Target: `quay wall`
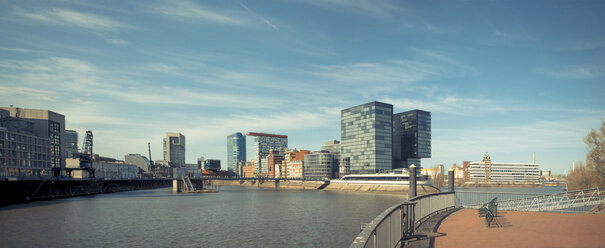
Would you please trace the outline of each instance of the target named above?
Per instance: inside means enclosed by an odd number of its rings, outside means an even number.
[[[152,189],[172,186],[172,179],[140,179],[118,180],[110,180],[94,179],[84,180],[62,179],[41,180],[28,180],[0,181],[0,205],[19,203],[38,200],[46,200],[58,198],[106,193],[137,190]]]
[[[309,181],[293,180],[291,181],[280,181],[280,190],[297,189],[335,191],[346,192],[363,192],[386,193],[397,193],[395,194],[403,193],[407,194],[409,190],[409,185],[391,185],[369,184],[339,183],[331,183],[322,188],[324,181]],[[221,186],[241,186],[250,187],[271,188],[275,188],[275,181],[264,181],[259,180],[255,181],[249,180],[229,180],[213,179],[213,184]],[[439,192],[441,191],[433,186],[425,185],[418,185],[417,190],[418,194],[427,194]]]

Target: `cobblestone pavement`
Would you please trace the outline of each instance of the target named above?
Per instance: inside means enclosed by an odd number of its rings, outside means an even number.
[[[485,218],[479,218],[477,210],[466,209],[457,212],[448,217],[438,228],[437,232],[440,236],[435,237],[435,247],[441,248],[462,247],[567,247],[605,247],[605,215],[596,214],[557,213],[535,212],[505,211],[499,211],[494,223],[489,229],[485,224]]]

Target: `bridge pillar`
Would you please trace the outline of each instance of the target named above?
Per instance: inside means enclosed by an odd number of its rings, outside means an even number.
[[[279,179],[275,179],[275,189],[276,191],[280,189],[280,180]]]
[[[413,163],[409,168],[409,192],[408,199],[417,196],[417,191],[416,172],[416,167]]]
[[[448,186],[449,192],[454,192],[454,171],[453,169],[449,169],[448,172]]]

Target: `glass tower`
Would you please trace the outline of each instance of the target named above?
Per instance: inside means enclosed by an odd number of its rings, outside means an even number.
[[[246,162],[246,136],[238,132],[227,137],[227,164],[228,170],[235,171],[236,166],[238,162]]]
[[[431,158],[431,113],[426,111],[418,110],[413,110],[393,115],[393,168],[408,168],[411,164],[415,164],[419,170],[420,166],[420,158]]]
[[[375,173],[384,170],[392,170],[392,129],[393,105],[379,102],[371,102],[369,103],[345,109],[341,111],[341,157],[348,173],[355,174]]]

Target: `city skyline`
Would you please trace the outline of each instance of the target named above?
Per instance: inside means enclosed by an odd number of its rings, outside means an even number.
[[[65,128],[83,135],[87,129],[95,132],[95,153],[120,159],[131,153],[147,155],[147,143],[151,142],[153,159],[162,158],[162,139],[166,132],[179,132],[187,137],[186,163],[190,163],[200,156],[227,161],[225,137],[236,132],[280,133],[289,136],[289,147],[317,151],[327,139],[340,140],[340,110],[373,101],[393,104],[394,113],[419,109],[431,112],[432,123],[431,158],[421,160],[424,168],[479,160],[487,150],[497,162],[530,162],[534,151],[541,168],[562,174],[575,161],[584,160],[587,151],[582,139],[605,118],[604,84],[605,68],[605,31],[600,27],[605,21],[605,3],[595,1],[553,2],[549,1],[431,2],[359,1],[238,1],[216,2],[182,1],[118,2],[101,5],[94,2],[47,1],[37,2],[0,2],[0,106],[50,110],[65,116]]]

